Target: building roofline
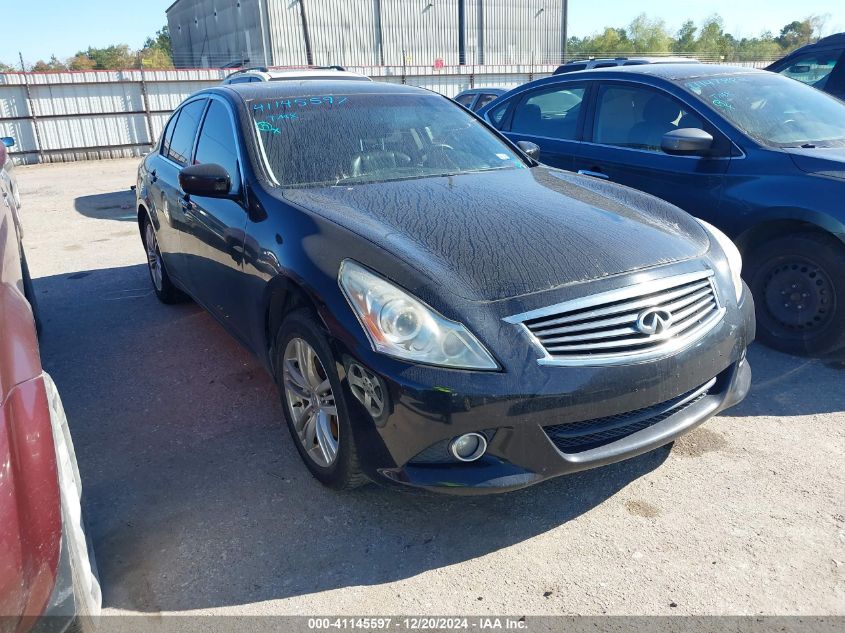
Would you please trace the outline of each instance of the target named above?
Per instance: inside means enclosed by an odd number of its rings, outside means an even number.
[[[169,13],[174,7],[182,1],[180,0],[174,0],[174,2],[165,10],[165,14]]]

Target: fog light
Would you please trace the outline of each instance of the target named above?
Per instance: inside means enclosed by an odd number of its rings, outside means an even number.
[[[464,462],[470,462],[478,460],[483,456],[487,449],[487,441],[485,437],[478,433],[470,433],[461,436],[453,440],[450,445],[450,451],[457,460]]]

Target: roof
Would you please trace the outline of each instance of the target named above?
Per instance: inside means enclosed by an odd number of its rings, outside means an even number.
[[[643,64],[645,65],[625,66],[579,71],[568,73],[567,77],[583,76],[588,73],[614,74],[615,73],[649,75],[673,81],[683,79],[734,74],[745,74],[764,73],[765,71],[744,67],[719,64]],[[560,80],[561,76],[559,74],[556,79]]]
[[[328,95],[409,94],[425,95],[434,94],[430,91],[420,88],[394,83],[362,81],[351,81],[347,79],[308,79],[298,80],[292,79],[287,81],[269,82],[261,82],[223,85],[209,90],[216,91],[230,91],[238,94],[245,100],[255,100],[285,98],[290,98],[302,96]]]
[[[805,45],[788,54],[791,56],[799,52],[810,50],[817,48],[825,48],[831,46],[841,46],[845,47],[845,33],[836,33],[820,39],[816,42]]]

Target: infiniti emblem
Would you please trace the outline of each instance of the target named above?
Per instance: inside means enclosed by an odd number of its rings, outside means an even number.
[[[664,309],[656,308],[649,308],[639,313],[636,324],[636,329],[643,334],[650,335],[657,335],[663,333],[666,329],[670,327],[673,321],[673,317],[671,313]]]

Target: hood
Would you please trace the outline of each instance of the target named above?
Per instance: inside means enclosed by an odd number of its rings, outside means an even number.
[[[283,191],[285,199],[358,233],[466,299],[478,301],[495,301],[700,256],[710,247],[707,235],[695,220],[672,205],[628,188],[544,167],[530,169],[481,173],[373,184]]]
[[[790,156],[798,169],[810,174],[841,179],[845,179],[845,148],[790,148],[785,150]]]

